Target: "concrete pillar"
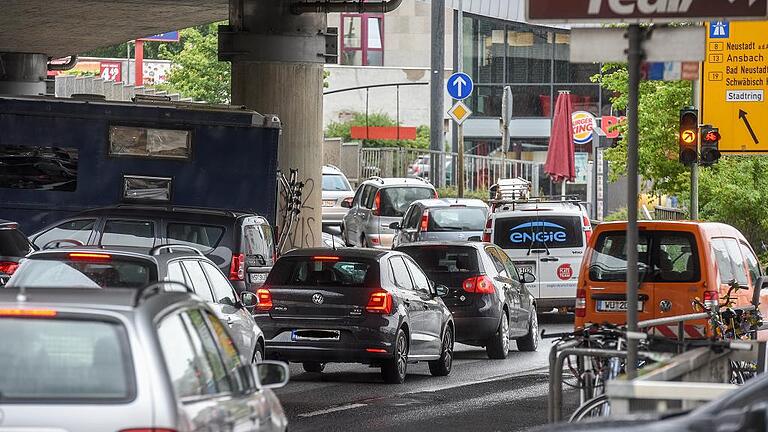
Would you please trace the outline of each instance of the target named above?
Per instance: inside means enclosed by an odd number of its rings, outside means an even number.
[[[23,53],[0,53],[0,94],[5,95],[34,95],[46,93],[46,86],[45,81],[47,74],[47,62],[48,58],[45,54]]]
[[[286,249],[319,246],[321,242],[322,145],[323,79],[326,21],[326,14],[311,14],[294,15],[289,11],[290,1],[230,0],[230,25],[220,28],[219,52],[220,58],[232,61],[232,104],[245,106],[263,114],[275,114],[281,119],[283,127],[280,145],[278,166],[287,176],[291,169],[298,169],[298,179],[304,183],[300,219],[286,245]],[[278,216],[285,204],[279,197]],[[278,226],[283,227],[282,221],[278,220]]]

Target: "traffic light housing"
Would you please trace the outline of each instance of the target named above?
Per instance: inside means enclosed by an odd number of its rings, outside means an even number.
[[[716,163],[720,159],[721,155],[719,148],[719,142],[721,138],[718,128],[711,127],[709,124],[701,128],[701,166],[710,166]]]
[[[698,110],[691,108],[687,108],[680,111],[679,142],[679,161],[685,165],[690,165],[696,163],[698,159],[699,126],[698,121]]]

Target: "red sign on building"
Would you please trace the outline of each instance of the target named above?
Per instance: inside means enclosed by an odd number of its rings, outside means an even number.
[[[100,77],[105,81],[109,81],[122,82],[122,63],[118,61],[100,61]]]

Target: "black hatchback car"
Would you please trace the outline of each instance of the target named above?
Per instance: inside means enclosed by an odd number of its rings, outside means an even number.
[[[306,372],[321,372],[327,362],[360,363],[380,367],[386,383],[400,383],[404,381],[409,363],[428,361],[431,375],[444,376],[450,373],[453,361],[454,325],[451,314],[440,297],[448,292],[444,286],[433,284],[411,258],[402,253],[382,250],[348,248],[339,250],[319,249],[292,250],[278,260],[263,287],[259,289],[256,320],[266,336],[266,358],[302,363]]]
[[[2,286],[18,268],[20,260],[34,250],[32,246],[24,234],[20,231],[17,223],[0,219],[0,286]]]
[[[536,351],[539,339],[535,300],[531,293],[526,289],[525,284],[534,282],[534,276],[529,273],[519,274],[507,254],[497,246],[489,243],[471,242],[423,242],[397,248],[397,250],[410,255],[424,270],[431,280],[448,287],[450,293],[443,298],[453,315],[456,326],[456,341],[466,344],[486,347],[489,358],[502,359],[508,357],[509,339],[516,339],[519,351]]]

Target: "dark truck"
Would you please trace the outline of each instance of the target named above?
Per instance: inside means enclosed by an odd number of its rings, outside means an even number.
[[[277,194],[277,156],[281,122],[274,116],[265,116],[239,107],[173,102],[152,98],[143,98],[131,103],[77,98],[67,99],[42,97],[0,97],[0,218],[17,221],[25,232],[31,233],[83,210],[122,204],[142,204],[173,207],[197,207],[256,213],[274,226]]]

